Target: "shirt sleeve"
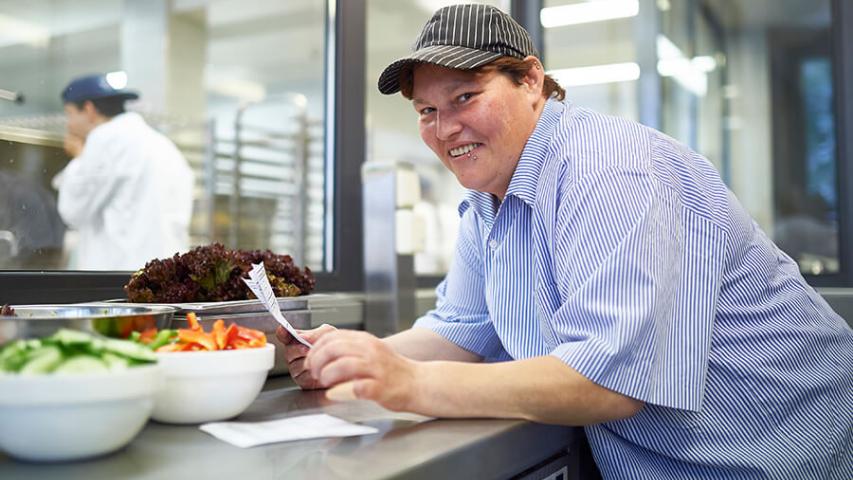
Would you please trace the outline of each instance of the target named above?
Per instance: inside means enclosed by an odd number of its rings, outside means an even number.
[[[726,237],[722,229],[700,213],[684,208],[677,192],[645,171],[621,168],[606,170],[578,181],[564,197],[557,213],[555,229],[554,266],[560,302],[550,323],[557,344],[552,353],[590,380],[604,387],[651,404],[696,411],[701,405],[709,359],[711,336],[725,255]]]
[[[472,209],[468,208],[463,215],[460,227],[454,259],[445,278],[438,286],[436,307],[415,322],[414,328],[425,328],[437,333],[462,348],[481,356],[486,360],[504,360],[508,358],[491,321],[485,299],[483,265],[479,225]]]
[[[57,207],[62,218],[69,226],[78,227],[92,220],[104,207],[115,194],[125,179],[125,174],[115,168],[114,163],[121,152],[111,152],[100,138],[93,138],[88,140],[80,156],[72,160],[62,172],[58,182],[58,196]]]

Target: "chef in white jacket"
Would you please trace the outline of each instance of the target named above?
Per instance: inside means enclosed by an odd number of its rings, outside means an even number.
[[[113,87],[104,75],[90,75],[72,80],[62,93],[67,123],[66,150],[72,158],[67,167],[53,180],[58,192],[58,211],[67,225],[78,232],[77,244],[71,256],[69,268],[81,270],[137,270],[151,259],[167,257],[189,248],[188,232],[193,202],[193,174],[184,157],[170,140],[147,125],[138,113],[124,111],[124,101],[138,98],[138,93]]]

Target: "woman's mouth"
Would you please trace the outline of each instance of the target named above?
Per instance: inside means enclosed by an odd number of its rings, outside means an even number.
[[[471,152],[482,145],[481,143],[471,143],[462,146],[451,149],[448,152],[452,158],[457,158],[470,153]]]

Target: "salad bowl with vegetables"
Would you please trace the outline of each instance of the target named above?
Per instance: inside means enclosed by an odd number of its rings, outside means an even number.
[[[32,339],[20,339],[8,343],[0,349],[0,449],[14,457],[32,461],[64,461],[97,456],[122,448],[136,436],[149,418],[154,406],[154,396],[162,381],[156,355],[145,347],[130,341],[105,338],[76,330],[61,329],[48,337]]]
[[[223,320],[215,320],[210,331],[205,331],[193,312],[187,315],[188,329],[162,330],[151,329],[132,335],[132,339],[154,352],[164,377],[163,387],[156,394],[152,418],[160,423],[193,424],[227,419],[239,415],[252,403],[259,393],[274,362],[274,346],[267,343],[264,332],[232,324],[226,326]]]

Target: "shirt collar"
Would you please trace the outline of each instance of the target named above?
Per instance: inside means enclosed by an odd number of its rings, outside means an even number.
[[[512,177],[507,192],[507,196],[512,195],[517,197],[532,207],[536,198],[538,180],[547,156],[547,151],[553,137],[552,133],[567,106],[563,102],[553,99],[549,99],[546,103],[542,113],[533,132],[527,141]]]
[[[567,106],[564,102],[549,98],[546,103],[534,130],[528,139],[512,177],[507,192],[507,196],[512,195],[517,197],[532,207],[535,201],[539,176],[546,158],[553,131]],[[465,199],[459,204],[459,212],[460,216],[471,206],[489,226],[493,223],[499,204],[492,194],[472,190],[468,190]]]

